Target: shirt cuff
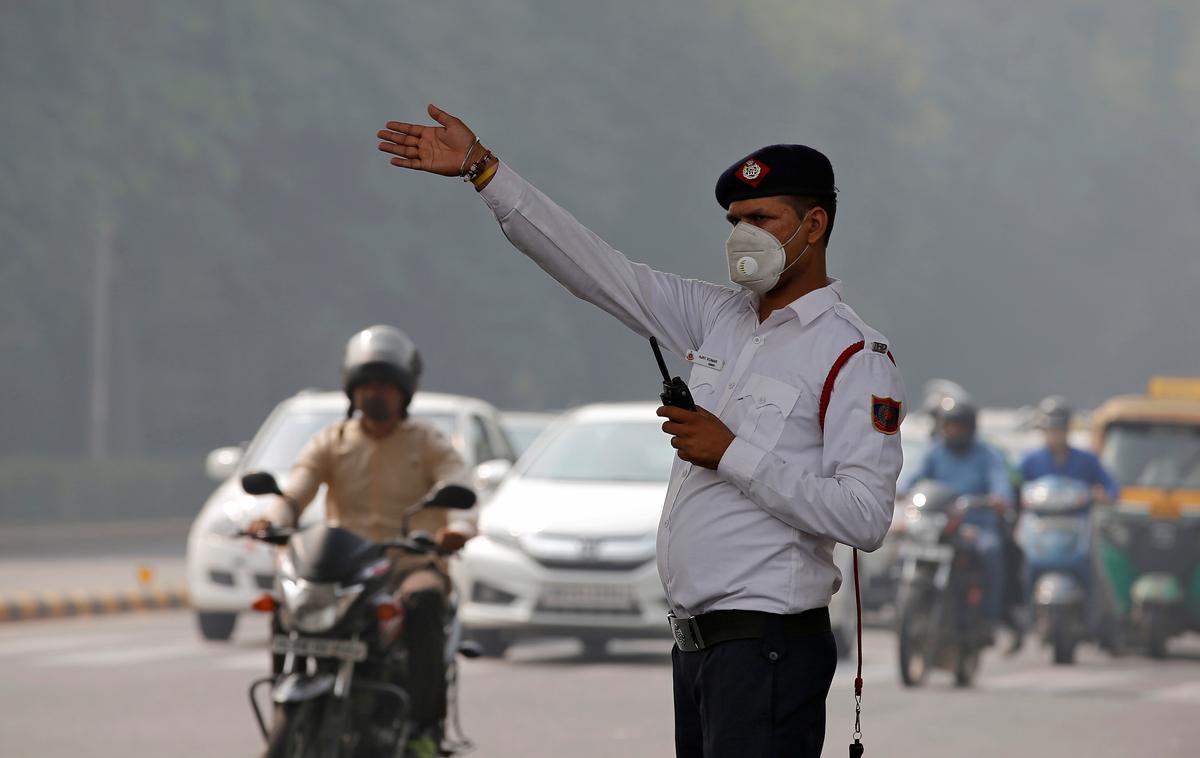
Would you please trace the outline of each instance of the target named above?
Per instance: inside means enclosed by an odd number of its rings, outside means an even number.
[[[504,220],[516,207],[523,192],[524,182],[518,174],[507,166],[506,162],[500,161],[499,165],[495,174],[486,186],[479,193],[498,219]]]
[[[739,437],[735,437],[719,462],[717,471],[719,476],[735,486],[745,495],[749,494],[753,476],[766,452]]]

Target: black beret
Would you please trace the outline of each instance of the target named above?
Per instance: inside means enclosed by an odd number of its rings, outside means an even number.
[[[796,195],[836,197],[837,190],[830,161],[824,154],[808,146],[792,144],[777,144],[761,148],[728,168],[720,175],[715,188],[716,199],[723,208],[728,209],[731,204],[740,200],[771,196]]]

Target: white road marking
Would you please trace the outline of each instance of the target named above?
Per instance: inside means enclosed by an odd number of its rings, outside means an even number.
[[[144,663],[153,661],[172,660],[212,655],[212,650],[197,643],[154,647],[139,647],[80,652],[50,657],[43,661],[41,665],[60,666],[112,666]]]
[[[241,652],[231,655],[224,656],[213,664],[213,668],[224,670],[247,671],[260,671],[265,674],[269,672],[271,662],[266,649],[255,652]]]
[[[1200,681],[1190,681],[1176,685],[1149,691],[1143,696],[1147,699],[1170,702],[1200,703]]]
[[[86,648],[94,648],[113,644],[124,645],[134,644],[136,638],[123,634],[90,634],[82,635],[47,637],[36,638],[31,637],[0,640],[0,657],[7,656],[24,655],[55,651]]]
[[[1123,687],[1136,677],[1136,673],[1129,671],[1105,671],[1085,669],[1069,669],[1065,667],[1041,668],[988,677],[985,670],[979,680],[979,687],[987,690],[1016,690],[1054,694],[1106,690],[1134,689]]]

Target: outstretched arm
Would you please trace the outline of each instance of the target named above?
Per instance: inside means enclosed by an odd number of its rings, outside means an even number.
[[[720,307],[736,294],[727,288],[658,271],[644,265],[631,262],[509,168],[490,157],[473,132],[461,120],[431,105],[428,113],[440,126],[429,126],[393,121],[379,134],[381,151],[392,155],[392,165],[447,176],[460,176],[475,169],[477,186],[510,241],[573,294],[600,307],[642,336],[656,336],[668,350],[681,354],[700,346]]]

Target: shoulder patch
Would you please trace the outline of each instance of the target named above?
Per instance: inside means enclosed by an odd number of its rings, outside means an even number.
[[[900,424],[902,402],[891,398],[872,395],[872,419],[874,428],[883,434],[892,435],[898,432]]]
[[[886,354],[888,349],[887,343],[881,342],[876,341],[872,343],[872,351],[876,353]]]

